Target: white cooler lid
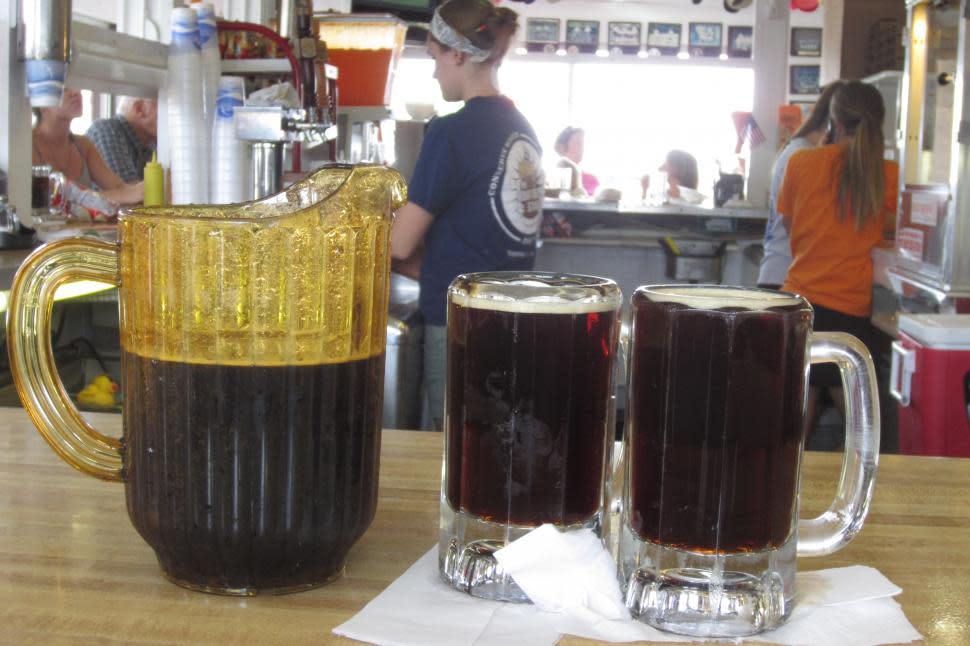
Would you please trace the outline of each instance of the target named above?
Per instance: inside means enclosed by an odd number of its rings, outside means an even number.
[[[900,314],[898,324],[899,330],[925,346],[952,349],[970,349],[970,314]]]

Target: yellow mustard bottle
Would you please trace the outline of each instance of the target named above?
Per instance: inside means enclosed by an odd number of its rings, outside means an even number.
[[[164,204],[164,174],[162,166],[157,161],[157,153],[153,152],[151,161],[146,164],[144,170],[144,206],[159,206]]]

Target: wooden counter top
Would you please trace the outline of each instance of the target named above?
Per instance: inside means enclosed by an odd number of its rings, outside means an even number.
[[[60,461],[41,439],[21,409],[0,409],[0,643],[98,643],[107,640],[146,643],[354,643],[334,636],[330,629],[352,616],[432,546],[436,539],[441,435],[430,433],[385,431],[383,440],[380,504],[372,527],[350,553],[345,577],[328,586],[299,594],[250,598],[223,597],[187,591],[164,580],[152,552],[128,522],[122,486],[85,477]],[[970,460],[883,456],[874,505],[861,535],[844,550],[830,557],[799,561],[803,570],[863,563],[876,567],[905,590],[897,599],[929,644],[970,644]],[[830,501],[838,474],[839,455],[811,453],[805,459],[805,486],[801,497],[807,512],[817,512]],[[120,434],[120,415],[90,415],[93,424],[107,434]],[[580,639],[565,638],[563,644],[590,643]]]

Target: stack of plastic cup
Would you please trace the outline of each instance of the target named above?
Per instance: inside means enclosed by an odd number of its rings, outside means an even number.
[[[209,133],[205,126],[203,110],[203,69],[200,50],[198,26],[195,13],[191,8],[179,7],[172,10],[172,32],[168,62],[168,137],[170,152],[172,204],[208,203],[208,157]]]
[[[221,69],[221,60],[219,52],[216,19],[213,5],[208,3],[193,4],[198,21],[203,73],[203,110],[206,132],[213,132]],[[210,149],[209,154],[209,160],[212,154]],[[210,199],[212,191],[210,185]]]
[[[251,149],[249,145],[236,137],[233,118],[235,108],[244,105],[244,81],[242,77],[222,76],[219,82],[219,91],[215,121],[213,130],[212,145],[211,200],[217,204],[238,203],[252,199],[251,190]]]

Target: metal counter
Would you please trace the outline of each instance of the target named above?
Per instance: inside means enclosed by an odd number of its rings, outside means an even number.
[[[766,209],[725,207],[720,208],[680,204],[652,205],[549,199],[543,201],[544,213],[564,216],[571,225],[574,237],[585,237],[610,231],[636,229],[653,231],[660,235],[723,240],[762,240],[768,213]]]

